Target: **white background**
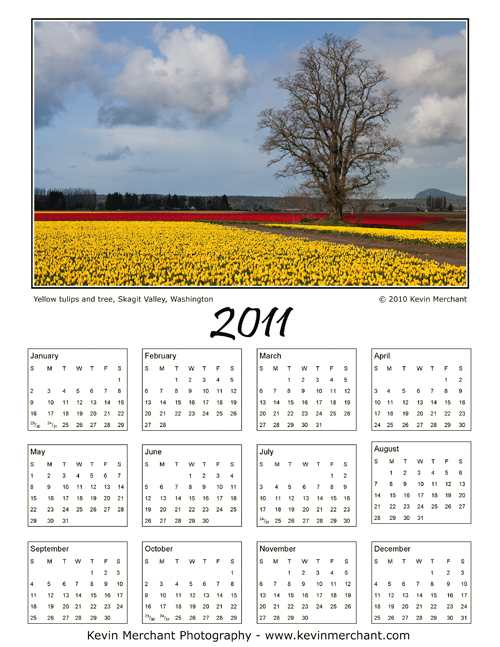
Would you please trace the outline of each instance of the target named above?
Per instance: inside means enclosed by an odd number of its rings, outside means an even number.
[[[377,3],[377,17],[420,18],[470,18],[470,289],[279,289],[149,290],[146,294],[214,296],[214,303],[173,305],[35,304],[33,296],[84,294],[80,290],[31,290],[30,120],[31,18],[118,18],[116,4],[101,2],[69,7],[65,2],[45,2],[6,10],[2,48],[4,140],[3,172],[8,189],[15,188],[3,205],[3,299],[2,426],[4,434],[2,481],[3,508],[1,613],[4,644],[30,644],[58,647],[87,644],[87,626],[28,626],[27,621],[27,540],[88,539],[125,540],[129,541],[129,625],[100,627],[96,630],[168,631],[179,627],[141,625],[140,541],[167,538],[166,530],[141,528],[140,447],[142,443],[243,443],[243,528],[205,530],[204,539],[243,540],[243,625],[192,627],[192,631],[252,631],[252,644],[263,643],[263,631],[289,631],[298,627],[256,625],[255,542],[281,539],[356,540],[358,545],[358,625],[345,627],[334,625],[319,627],[323,631],[409,631],[412,646],[446,643],[456,646],[496,644],[499,580],[497,547],[498,443],[499,423],[497,413],[499,378],[497,280],[498,216],[496,212],[496,117],[495,104],[497,23],[479,4],[454,3],[454,16],[448,15],[446,3],[424,2],[405,11],[400,3]],[[26,445],[35,442],[64,442],[61,434],[34,434],[26,431],[26,352],[28,347],[109,347],[129,348],[129,429],[127,433],[71,434],[69,442],[127,443],[129,447],[129,526],[125,529],[28,529],[26,518]],[[358,430],[354,432],[292,433],[285,442],[339,443],[356,442],[358,449],[358,527],[336,529],[257,529],[255,525],[255,445],[285,441],[285,434],[255,431],[255,348],[280,347],[357,347]],[[393,438],[412,440],[472,440],[473,524],[460,526],[374,526],[370,524],[370,441],[393,439],[370,431],[370,349],[374,347],[472,347],[472,432],[393,434]],[[141,433],[140,385],[141,348],[184,347],[237,347],[243,350],[243,432]],[[370,543],[374,540],[431,540],[472,540],[473,552],[472,595],[472,624],[459,626],[371,625]],[[210,339],[209,332],[218,327],[213,313],[228,305],[240,313],[249,305],[267,313],[273,306],[294,308],[282,340],[275,331],[269,340],[260,329],[252,339]],[[259,3],[252,8],[232,2],[189,7],[191,17],[287,17],[282,4]],[[361,2],[343,11],[341,6],[316,2],[299,9],[301,18],[373,18],[374,4]],[[390,304],[389,296],[416,295],[467,296],[467,304]],[[130,17],[187,17],[185,12],[168,4],[151,2],[144,14],[141,6],[130,7]],[[97,294],[142,294],[134,290],[86,290],[84,295]],[[187,529],[177,529],[171,540],[193,539]],[[297,10],[290,5],[288,15],[297,17]]]

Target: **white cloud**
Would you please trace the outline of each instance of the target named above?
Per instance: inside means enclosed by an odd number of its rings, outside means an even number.
[[[466,156],[461,156],[448,163],[444,166],[444,168],[449,169],[465,169],[466,167],[467,160]]]
[[[176,172],[180,169],[172,167],[166,168],[162,167],[152,166],[143,167],[139,165],[135,165],[126,170],[127,172],[136,173],[149,173],[156,174],[161,173],[159,174],[167,173]]]
[[[438,55],[434,49],[426,49],[418,47],[411,55],[386,61],[385,67],[391,82],[400,90],[409,92],[430,93],[441,96],[456,97],[464,93],[466,85],[466,69],[464,55],[457,50],[451,50],[442,55]]]
[[[251,81],[243,55],[233,57],[221,37],[196,28],[192,25],[184,29],[178,29],[168,32],[158,24],[153,31],[153,36],[162,56],[155,56],[151,50],[140,47],[131,51],[125,59],[125,69],[116,79],[108,98],[113,101],[117,100],[118,104],[109,104],[100,109],[99,122],[109,126],[128,123],[136,125],[160,123],[165,116],[171,120],[170,112],[184,111],[200,125],[210,124],[229,111],[232,99],[240,97]]]
[[[413,157],[403,157],[398,161],[397,166],[398,169],[415,170],[424,168],[428,168],[432,165],[425,163],[417,163]]]
[[[408,125],[407,139],[410,145],[416,146],[435,145],[445,145],[451,143],[461,143],[465,141],[466,135],[466,116],[465,95],[455,98],[432,96],[422,97],[418,105],[412,107],[413,118]]]
[[[108,153],[101,153],[96,156],[95,160],[99,162],[104,161],[115,161],[123,159],[127,156],[133,154],[129,146],[124,147],[115,147],[113,151]]]
[[[110,58],[124,53],[124,46],[116,44],[106,45],[100,42],[97,26],[91,22],[46,21],[35,23],[35,127],[49,126],[54,117],[65,109],[65,101],[79,92],[84,82],[97,94],[104,90],[104,81],[101,74],[93,63],[93,57],[97,55]]]
[[[45,169],[41,169],[35,168],[34,172],[36,176],[37,175],[47,175],[54,176],[55,174],[50,168],[46,167]]]

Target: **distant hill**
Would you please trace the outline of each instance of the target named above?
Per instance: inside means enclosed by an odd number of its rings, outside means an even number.
[[[428,196],[435,197],[440,197],[445,196],[449,200],[456,200],[465,201],[467,196],[463,196],[450,193],[449,192],[432,188],[430,188],[416,194],[415,199],[427,199]]]
[[[282,197],[274,196],[258,196],[236,195],[228,195],[228,199],[230,204],[234,210],[241,210],[245,211],[248,210],[282,210],[284,207],[284,202]]]

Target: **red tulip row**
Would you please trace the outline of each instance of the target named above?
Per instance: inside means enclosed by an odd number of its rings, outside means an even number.
[[[35,221],[191,221],[208,220],[254,222],[281,223],[298,223],[303,219],[303,215],[292,214],[251,212],[253,213],[240,213],[226,212],[222,213],[202,212],[194,212],[190,213],[180,212],[86,212],[81,211],[77,212],[35,212]],[[324,218],[325,214],[315,214],[314,219]]]
[[[408,228],[417,227],[422,224],[427,223],[431,223],[444,221],[446,218],[439,217],[416,215],[399,216],[383,215],[370,215],[362,216],[358,221],[358,217],[356,214],[352,215],[343,215],[344,220],[350,223],[356,223],[365,226],[405,227]]]

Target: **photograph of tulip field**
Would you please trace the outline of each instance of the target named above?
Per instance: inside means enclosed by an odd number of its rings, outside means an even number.
[[[33,285],[39,287],[211,287],[298,287],[467,286],[466,22],[458,21],[389,22],[335,21],[254,22],[49,21],[33,22],[34,61],[33,212]]]

